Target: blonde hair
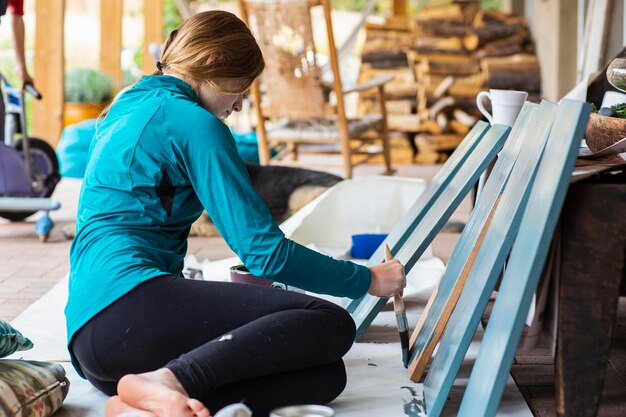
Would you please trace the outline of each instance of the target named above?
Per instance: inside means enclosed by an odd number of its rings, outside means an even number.
[[[255,79],[261,74],[265,66],[261,51],[254,37],[246,24],[233,14],[225,11],[213,10],[196,14],[187,19],[175,30],[171,32],[166,42],[156,71],[154,75],[169,71],[197,81],[205,81],[219,91],[229,93],[241,93],[247,90]],[[241,88],[235,91],[225,90],[214,83],[216,79],[238,80],[242,82]]]
[[[253,35],[245,23],[232,13],[219,10],[213,10],[195,14],[186,20],[168,36],[156,69],[151,75],[163,74],[163,70],[170,71],[194,80],[206,82],[219,91],[227,93],[242,93],[249,89],[251,84],[263,71],[265,64],[261,51]],[[234,90],[226,90],[215,83],[216,79],[242,80],[241,88]],[[121,90],[100,114],[99,119],[104,117],[122,94],[134,86],[132,85]]]

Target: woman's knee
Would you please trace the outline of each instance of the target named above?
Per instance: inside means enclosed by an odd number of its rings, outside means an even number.
[[[356,326],[350,314],[343,308],[331,302],[323,300],[319,300],[318,304],[315,305],[314,309],[318,310],[322,310],[330,314],[329,321],[330,325],[326,332],[327,337],[331,338],[335,347],[338,351],[340,356],[343,356],[351,347],[354,341],[356,334]]]
[[[347,384],[347,376],[345,366],[342,360],[327,366],[325,377],[325,381],[318,381],[322,383],[317,383],[316,391],[319,396],[314,403],[325,404],[329,403],[338,397],[344,390]],[[321,390],[320,387],[324,387]]]

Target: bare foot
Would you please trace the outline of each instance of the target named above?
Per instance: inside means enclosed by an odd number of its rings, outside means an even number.
[[[107,400],[105,408],[105,417],[117,417],[127,413],[131,414],[137,417],[156,417],[156,415],[150,412],[134,408],[123,402],[120,397],[116,395]]]
[[[162,368],[156,371],[135,375],[131,374],[123,377],[119,382],[117,388],[121,401],[130,407],[151,413],[146,416],[167,417],[210,417],[209,411],[200,401],[190,398],[173,373],[168,368]]]

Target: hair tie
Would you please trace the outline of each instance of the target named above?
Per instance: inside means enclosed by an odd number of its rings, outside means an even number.
[[[157,61],[156,66],[159,71],[162,71],[163,69],[163,64],[159,61]]]

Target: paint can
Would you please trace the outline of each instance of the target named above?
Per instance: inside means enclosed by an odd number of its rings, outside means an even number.
[[[237,265],[230,267],[230,279],[232,282],[249,284],[253,284],[265,286],[269,286],[272,285],[272,281],[260,278],[255,276],[249,272],[245,265]]]
[[[319,405],[297,405],[293,406],[289,406],[276,409],[270,412],[270,417],[331,417],[335,416],[334,410],[330,407]]]

